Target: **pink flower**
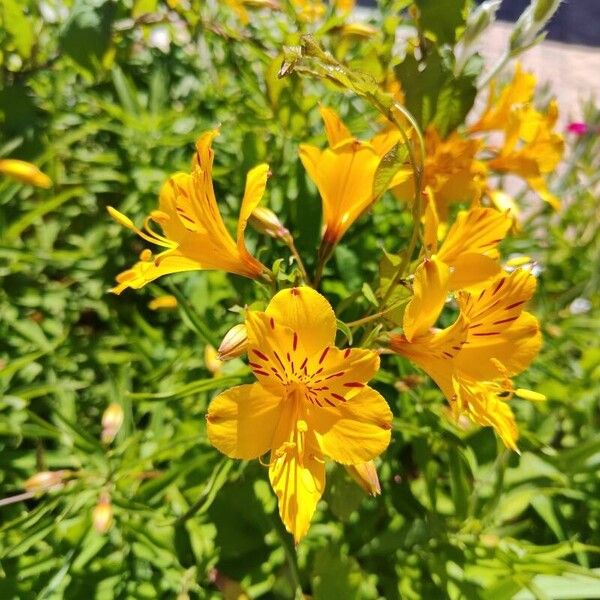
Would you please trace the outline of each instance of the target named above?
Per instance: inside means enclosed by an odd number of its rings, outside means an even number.
[[[584,122],[571,122],[567,127],[567,131],[575,135],[580,136],[584,135],[589,132],[589,126]]]

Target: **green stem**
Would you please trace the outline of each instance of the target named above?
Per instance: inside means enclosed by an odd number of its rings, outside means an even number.
[[[293,239],[290,235],[289,238],[286,238],[285,241],[293,256],[297,264],[303,278],[304,282],[308,284],[310,280],[309,279],[306,268],[298,251]]]
[[[512,54],[509,49],[506,49],[494,66],[483,78],[478,85],[478,88],[481,89],[487,86],[504,68],[512,58]]]

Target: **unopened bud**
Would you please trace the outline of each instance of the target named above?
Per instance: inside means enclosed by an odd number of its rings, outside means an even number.
[[[38,187],[47,188],[51,187],[52,183],[51,179],[34,165],[25,161],[14,159],[2,159],[0,162],[0,173],[27,184],[33,185]]]
[[[344,24],[341,28],[341,35],[348,37],[359,37],[368,39],[374,37],[378,32],[377,28],[367,23],[356,22]]]
[[[561,0],[533,0],[529,7],[526,8],[517,21],[510,37],[509,44],[510,49],[513,53],[519,51],[526,49],[535,39],[539,32],[543,29],[559,7]]]
[[[486,29],[491,24],[495,21],[497,11],[501,3],[501,0],[487,0],[475,9],[469,16],[466,23],[465,29],[461,38],[461,41],[465,46],[473,44]]]
[[[101,441],[106,444],[110,444],[114,440],[124,421],[124,414],[122,406],[117,403],[111,403],[106,409],[102,417],[102,428]]]
[[[24,489],[31,493],[39,493],[61,488],[65,480],[70,476],[71,472],[67,470],[60,470],[56,471],[42,471],[35,474],[24,482]]]
[[[172,310],[177,308],[178,302],[175,296],[171,295],[162,295],[152,300],[148,303],[148,307],[152,310]]]
[[[541,24],[540,28],[546,25],[547,23],[559,7],[561,0],[533,0],[533,21]]]
[[[286,240],[290,239],[290,232],[281,222],[275,213],[268,208],[259,206],[252,212],[249,220],[251,224],[257,231],[275,238]]]
[[[94,508],[92,515],[93,526],[98,533],[103,534],[107,533],[111,528],[113,521],[113,510],[109,495],[105,492],[103,492],[100,497],[98,504]]]
[[[376,467],[373,461],[368,461],[370,462],[354,465],[347,465],[346,468],[348,472],[352,477],[365,492],[373,496],[379,495],[381,493],[381,489],[377,473]]]
[[[246,353],[248,344],[247,331],[245,324],[238,324],[231,328],[225,335],[218,349],[218,356],[221,361],[229,360],[241,356]]]
[[[546,396],[538,392],[533,391],[527,389],[519,388],[514,391],[515,395],[523,399],[524,399],[536,402],[542,402],[546,400]]]
[[[204,353],[204,362],[206,367],[213,375],[218,376],[220,373],[222,366],[222,362],[219,357],[218,351],[211,345],[209,344],[205,346]]]

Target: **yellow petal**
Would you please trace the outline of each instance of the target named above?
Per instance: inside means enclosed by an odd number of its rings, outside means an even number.
[[[333,147],[339,143],[349,139],[353,139],[352,134],[334,110],[324,106],[320,106],[320,113],[324,122],[327,139],[330,146]]]
[[[251,459],[259,457],[271,449],[274,435],[282,413],[282,398],[269,392],[259,384],[243,385],[232,388],[222,393],[211,401],[206,415],[208,439],[219,451],[232,458]]]
[[[484,343],[488,340],[497,336],[512,325],[519,317],[523,310],[525,304],[533,295],[536,285],[535,277],[528,271],[523,269],[518,269],[509,274],[504,273],[488,287],[479,294],[460,293],[457,298],[461,312],[470,321],[468,343],[471,345]]]
[[[381,159],[370,144],[351,139],[340,143],[334,148],[328,148],[323,151],[304,144],[300,146],[300,158],[307,172],[319,190],[323,204],[323,215],[326,227],[324,238],[327,242],[335,244],[359,216],[369,208],[373,201],[373,186],[374,176]]]
[[[369,387],[364,387],[361,391],[346,402],[334,407],[327,407],[314,412],[311,416],[311,426],[315,428],[322,451],[325,455],[342,464],[359,464],[371,460],[383,452],[390,445],[392,413],[385,399],[376,391]]]
[[[319,406],[327,406],[338,405],[357,395],[366,387],[366,383],[375,375],[378,370],[380,362],[378,354],[372,350],[348,348],[344,350],[331,346],[323,349],[321,353],[313,356],[308,365],[308,374],[314,373],[310,385],[314,391],[315,403]]]
[[[426,334],[435,323],[440,315],[448,293],[448,285],[450,274],[448,266],[432,257],[432,259],[427,259],[417,268],[413,285],[413,297],[406,308],[403,321],[404,333],[409,342],[416,337]]]
[[[351,476],[365,492],[373,496],[381,495],[381,489],[374,460],[368,462],[355,465],[346,465],[346,470]]]
[[[247,349],[249,364],[254,374],[264,387],[277,394],[285,395],[284,385],[290,380],[291,376],[307,358],[307,354],[301,342],[299,333],[283,325],[274,318],[263,312],[255,311],[247,311],[245,321],[248,340]]]
[[[452,290],[465,290],[471,288],[480,288],[487,285],[497,277],[501,270],[501,266],[496,259],[476,253],[468,252],[461,255],[455,259],[452,265],[452,271],[449,282],[449,288]]]
[[[274,440],[274,450],[271,455],[271,465],[269,471],[271,484],[278,498],[279,513],[286,528],[293,536],[296,544],[306,535],[317,504],[322,495],[325,485],[325,471],[323,458],[313,431],[309,430],[300,432],[294,421],[297,416],[291,402],[288,402],[278,425]]]
[[[271,300],[266,310],[268,316],[274,318],[276,322],[289,328],[297,333],[304,348],[309,355],[321,353],[325,347],[334,344],[336,332],[336,319],[334,311],[328,301],[320,294],[310,287],[303,286],[280,291]]]
[[[245,191],[241,206],[237,230],[237,247],[240,254],[248,260],[257,263],[257,268],[260,268],[260,263],[250,255],[246,247],[244,239],[244,233],[249,219],[253,211],[257,206],[264,194],[270,167],[266,164],[260,164],[249,171],[247,175]]]
[[[515,375],[523,371],[528,367],[539,352],[542,342],[542,338],[538,321],[534,316],[525,312],[497,335],[476,337],[471,334],[469,341],[455,359],[455,365],[460,371],[477,380],[490,380],[500,376],[497,361],[501,363],[509,376]]]
[[[28,162],[16,159],[2,159],[0,162],[0,173],[27,184],[45,188],[51,187],[52,183],[51,179],[34,165]]]
[[[459,404],[463,409],[460,414],[465,414],[480,425],[493,427],[496,432],[506,446],[511,449],[518,452],[516,442],[519,435],[514,415],[510,406],[497,395],[496,388],[485,383],[473,382],[458,376],[454,382],[455,396],[451,402]]]

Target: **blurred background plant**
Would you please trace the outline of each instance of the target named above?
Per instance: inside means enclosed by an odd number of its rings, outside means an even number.
[[[597,341],[600,330],[599,141],[600,114],[591,102],[585,109],[586,128],[567,135],[566,163],[550,180],[550,189],[564,204],[558,214],[524,189],[518,198],[523,215],[514,236],[503,244],[504,251],[534,258],[540,286],[533,309],[543,324],[545,343],[542,354],[520,382],[548,396],[544,404],[513,401],[522,433],[520,457],[499,447],[491,430],[455,428],[444,421],[440,391],[400,357],[387,357],[376,383],[394,409],[394,440],[378,467],[382,496],[369,498],[343,469],[336,468],[309,535],[296,549],[280,523],[264,467],[225,459],[206,442],[204,412],[215,392],[247,380],[249,371],[240,360],[217,364],[211,352],[238,319],[251,283],[216,272],[178,276],[116,299],[106,293],[114,278],[143,247],[106,216],[106,205],[114,205],[139,222],[155,205],[159,187],[171,172],[187,168],[193,142],[200,132],[220,124],[215,171],[216,192],[228,224],[234,225],[247,169],[266,160],[273,171],[265,202],[288,228],[312,272],[320,234],[321,204],[296,155],[301,141],[324,142],[318,104],[337,108],[352,131],[369,138],[381,124],[369,104],[327,82],[294,76],[278,79],[285,46],[294,47],[307,32],[353,70],[369,72],[388,91],[405,90],[408,104],[424,126],[433,121],[446,134],[462,125],[486,76],[471,44],[494,19],[494,1],[473,13],[466,1],[385,0],[358,25],[348,3],[245,1],[77,0],[73,2],[4,0],[0,9],[0,159],[17,158],[35,163],[54,183],[47,190],[0,178],[0,598],[290,598],[303,592],[315,598],[600,598],[600,478],[600,352]],[[348,323],[378,305],[371,286],[377,280],[379,248],[401,251],[410,236],[410,215],[388,194],[336,249],[323,288]],[[535,1],[511,38],[507,61],[532,42],[557,3]],[[288,249],[272,238],[259,258],[270,267],[279,255],[278,276],[292,278]]]

